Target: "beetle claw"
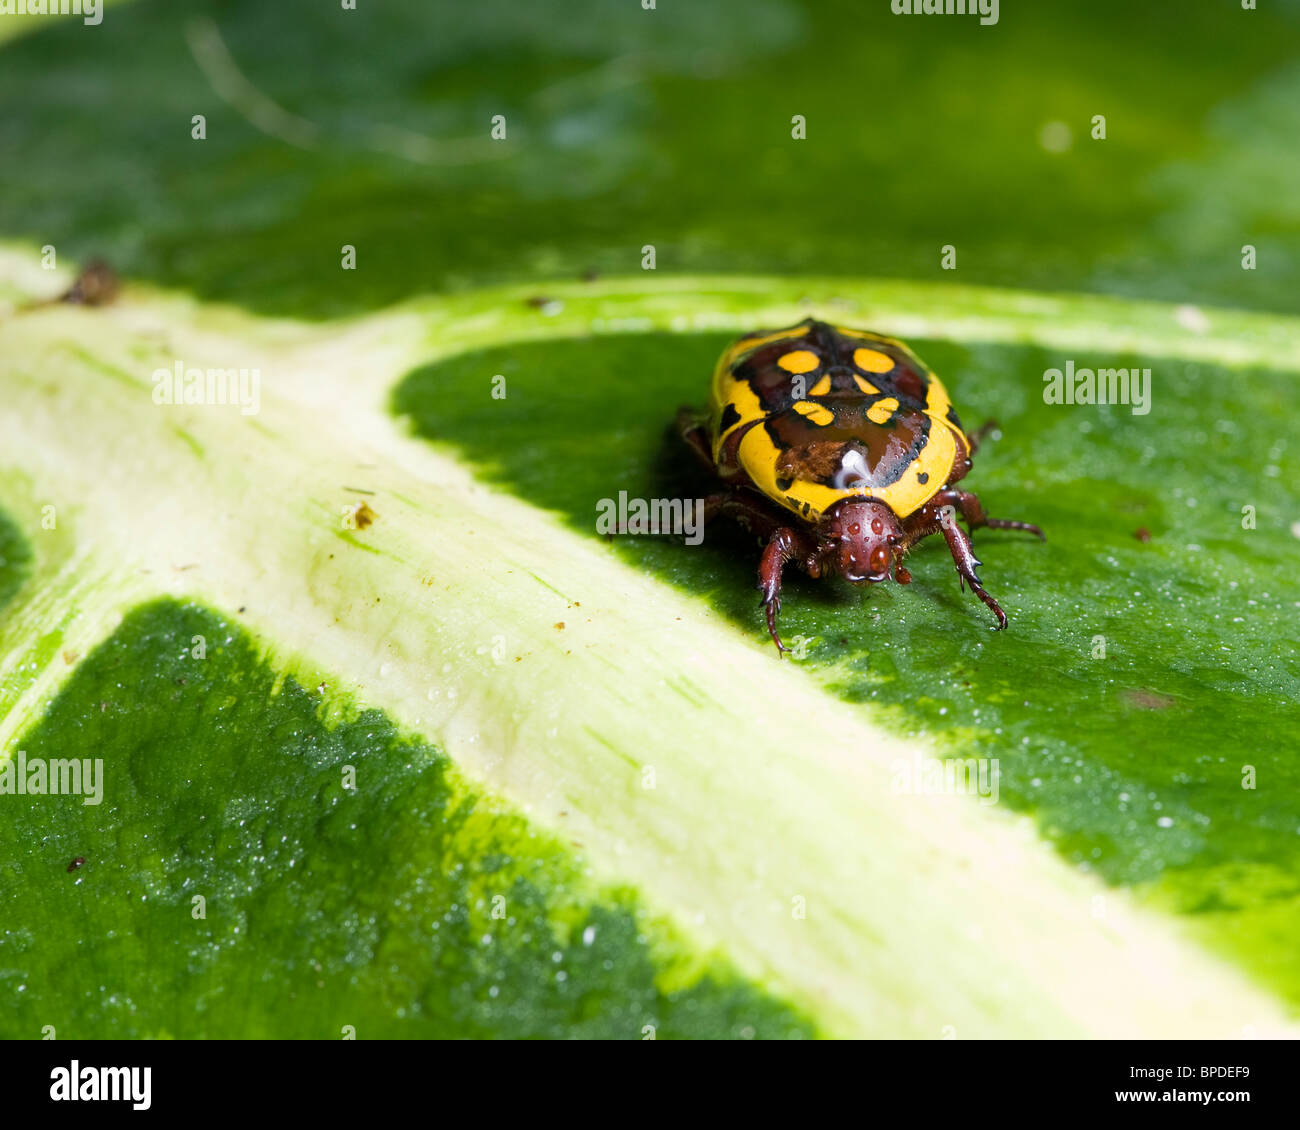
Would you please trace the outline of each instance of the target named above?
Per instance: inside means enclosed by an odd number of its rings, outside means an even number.
[[[777,618],[780,608],[780,600],[776,596],[771,599],[766,599],[762,602],[766,609],[768,627],[770,636],[778,648],[779,658],[792,650],[785,646],[780,638],[777,626]]]
[[[998,621],[992,630],[1005,630],[1008,625],[1008,618],[996,600],[989,594],[974,580],[969,578],[971,590],[991,609]]]

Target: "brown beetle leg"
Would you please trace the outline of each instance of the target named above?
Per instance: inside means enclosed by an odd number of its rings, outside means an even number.
[[[758,583],[771,637],[782,654],[790,650],[781,641],[776,623],[781,604],[782,573],[786,564],[794,560],[813,577],[819,576],[821,571],[818,541],[810,532],[793,529],[783,524],[787,519],[767,500],[744,488],[708,496],[704,501],[703,515],[706,522],[720,515],[726,515],[767,542],[760,562]]]
[[[974,455],[985,438],[992,432],[998,429],[999,425],[995,419],[990,419],[974,432],[968,434],[969,455]]]
[[[747,489],[737,488],[707,496],[704,500],[703,517],[706,523],[719,516],[729,517],[760,538],[766,540],[783,525],[785,520],[772,504]]]
[[[1006,529],[1026,531],[1034,534],[1042,540],[1046,540],[1045,535],[1041,529],[1036,525],[1019,521],[986,518],[980,525],[992,529]]]
[[[716,468],[711,449],[706,425],[694,410],[688,407],[681,407],[677,413],[676,426],[682,438],[691,449],[704,467],[716,474]]]
[[[1022,530],[1033,534],[1045,541],[1045,536],[1039,527],[1029,523],[1011,520],[993,519],[987,516],[977,496],[973,493],[957,490],[948,490],[943,493],[942,501],[955,506],[972,530],[979,528]]]
[[[952,520],[940,522],[941,529],[953,557],[962,586],[969,585],[971,589],[994,613],[998,620],[998,631],[1007,627],[1007,616],[992,596],[987,593],[980,583],[976,574],[976,569],[981,563],[975,556],[968,534]]]
[[[781,654],[789,651],[781,641],[777,627],[777,616],[781,606],[780,597],[783,567],[799,554],[799,535],[787,526],[775,531],[762,556],[759,569],[759,586],[771,636]]]

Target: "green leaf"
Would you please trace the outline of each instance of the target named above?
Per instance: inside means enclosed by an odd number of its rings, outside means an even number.
[[[852,0],[666,4],[502,0],[351,11],[307,0],[117,1],[97,28],[67,16],[0,20],[0,139],[15,158],[0,209],[0,508],[0,776],[29,756],[104,759],[105,803],[0,793],[0,968],[6,1035],[339,1035],[698,1035],[1295,1035],[1297,919],[1295,457],[1291,404],[1300,363],[1300,321],[1241,311],[1282,309],[1300,281],[1294,0],[1247,12],[1184,5],[1172,53],[1165,14],[1124,1],[1008,7],[999,23],[904,17]],[[595,503],[622,490],[653,496],[709,490],[668,430],[678,404],[700,402],[717,349],[740,329],[785,325],[810,313],[906,336],[944,377],[967,424],[1002,420],[969,480],[994,513],[1042,522],[1051,540],[981,534],[984,576],[1013,619],[997,636],[937,545],[917,550],[912,586],[864,593],[792,577],[782,616],[808,658],[779,664],[756,613],[755,546],[732,529],[711,530],[704,544],[595,536]],[[1151,414],[1044,404],[1042,374],[1065,363],[1152,368]],[[259,370],[261,409],[153,403],[153,371],[176,365]],[[998,758],[998,803],[906,791],[929,758]],[[121,302],[97,311],[46,305],[93,254],[130,280]],[[514,920],[483,917],[503,893]]]
[[[1109,693],[1143,727],[1131,689],[1168,697],[1194,734],[1280,703],[1282,676],[1209,688],[1149,617],[1124,617],[1135,583],[1169,591],[1168,617],[1191,632],[1193,595],[1211,611],[1195,640],[1218,641],[1214,623],[1248,598],[1208,589],[1218,569],[1244,567],[1273,603],[1251,613],[1277,628],[1269,646],[1292,647],[1273,584],[1290,536],[1273,513],[1286,499],[1264,487],[1250,533],[1222,506],[1245,479],[1244,457],[1218,439],[1195,508],[1224,522],[1213,539],[1185,502],[1190,470],[1130,418],[1043,406],[1041,367],[1083,340],[1161,360],[1153,403],[1175,436],[1198,436],[1197,414],[1246,405],[1252,441],[1282,418],[1277,386],[1298,368],[1290,321],[1211,310],[1207,334],[1188,336],[1167,306],[838,280],[634,280],[548,287],[559,307],[536,309],[524,288],[433,300],[334,328],[268,322],[137,290],[113,308],[32,310],[0,325],[0,378],[9,400],[0,488],[34,555],[1,637],[6,747],[115,752],[121,819],[69,815],[65,797],[13,820],[0,898],[28,906],[36,928],[8,937],[2,967],[78,1027],[108,1031],[116,1004],[63,988],[64,949],[40,944],[70,897],[82,897],[92,954],[129,920],[145,943],[123,948],[124,985],[142,964],[223,977],[208,942],[246,913],[255,943],[234,952],[270,982],[310,987],[310,962],[336,955],[307,1028],[334,1030],[361,1008],[349,976],[386,1003],[361,1014],[378,1031],[396,1031],[413,1001],[442,1002],[423,1032],[555,1031],[588,1004],[592,1032],[611,1032],[601,1000],[629,999],[673,1030],[725,1034],[1177,1034],[1282,1031],[1294,983],[1285,880],[1272,870],[1270,916],[1237,906],[1233,876],[1206,864],[1268,869],[1256,842],[1285,852],[1286,756],[1256,757],[1268,813],[1229,810],[1200,782],[1216,769],[1145,728],[1150,764],[1105,746],[1093,717]],[[998,508],[1042,519],[1054,538],[1046,547],[1004,536],[981,541],[988,577],[1015,617],[1009,633],[989,635],[981,607],[956,592],[942,555],[922,550],[911,590],[860,597],[831,586],[793,585],[789,626],[819,639],[804,665],[778,662],[754,615],[753,550],[740,539],[607,545],[584,524],[595,497],[686,473],[663,434],[679,399],[698,399],[723,331],[789,323],[809,308],[921,339],[969,417],[997,409],[1007,434],[982,455],[973,481]],[[521,940],[504,967],[438,944],[426,927],[471,897],[443,884],[418,908],[399,892],[462,853],[474,902],[492,890],[484,858],[510,854],[509,870],[538,875],[539,910],[563,957],[578,925],[621,922],[622,958],[569,995],[537,989],[537,952]],[[1036,849],[1030,826],[964,797],[899,795],[900,764],[982,752],[1004,762],[1004,797],[1058,835],[1064,860]],[[178,356],[188,365],[256,365],[265,377],[258,416],[227,406],[159,408],[149,375]],[[1255,949],[1224,964],[1194,946],[1166,903],[1208,878],[1223,897],[1197,926],[1216,945],[1240,928]],[[188,615],[242,624],[218,639],[233,657],[209,684],[183,654]],[[134,1031],[188,1033],[195,998],[171,991],[135,997]],[[378,768],[356,830],[335,817],[333,773],[343,758]],[[450,796],[505,803],[472,850],[434,819]],[[221,1031],[259,1031],[250,983],[212,1013]],[[1154,793],[1122,815],[1148,823],[1159,801],[1176,825],[1115,825],[1126,781]],[[217,886],[206,927],[188,917],[189,876]],[[1118,643],[1100,669],[1088,655],[1095,608]],[[286,870],[297,844],[329,879],[305,889]],[[482,996],[502,968],[524,1020]],[[395,396],[437,442],[409,435],[387,409]],[[159,701],[155,712],[125,709],[141,685]],[[152,605],[158,597],[200,602],[218,613]],[[466,974],[451,986],[438,976],[440,953]],[[334,752],[314,763],[301,752],[309,736]],[[127,890],[149,896],[127,919],[119,903]],[[374,521],[344,527],[361,498]],[[504,370],[510,392],[494,402],[491,378]],[[1195,521],[1203,558],[1181,544]],[[1148,546],[1130,539],[1143,520],[1156,536]],[[1259,536],[1262,555],[1246,555],[1237,539]],[[516,846],[534,835],[544,866]]]
[[[518,814],[467,789],[444,757],[422,742],[402,738],[378,710],[343,717],[323,694],[277,678],[239,626],[203,610],[166,601],[143,606],[79,667],[18,754],[24,767],[80,754],[102,774],[98,797],[6,796],[0,831],[0,887],[8,897],[0,973],[7,1035],[35,1034],[51,1024],[62,1038],[339,1038],[349,1026],[358,1038],[640,1038],[647,1025],[661,1038],[788,1037],[807,1033],[808,1023],[735,977],[722,963],[686,957],[661,923],[645,922],[628,892],[596,888],[582,873],[569,846],[542,835]]]
[[[105,254],[121,273],[267,312],[322,318],[379,308],[425,291],[636,270],[649,243],[661,271],[943,278],[941,247],[954,245],[961,282],[1038,289],[1094,289],[1143,297],[1286,310],[1300,283],[1294,145],[1300,111],[1294,53],[1300,7],[1278,0],[1248,12],[1211,4],[1180,5],[1174,52],[1169,19],[1158,7],[1117,0],[1019,6],[988,28],[971,18],[895,17],[886,2],[770,0],[693,0],[646,11],[634,0],[496,0],[350,11],[314,0],[241,0],[204,4],[139,0],[110,6],[98,28],[63,19],[5,46],[0,104],[22,108],[2,126],[8,152],[21,153],[23,172],[0,193],[0,234],[79,259]],[[338,271],[342,245],[357,247],[357,270]],[[1242,244],[1258,248],[1257,270],[1241,270]],[[508,122],[504,141],[488,137],[495,115]],[[206,117],[206,140],[191,138],[193,115]],[[793,116],[806,119],[807,140],[792,138]],[[1094,138],[1096,116],[1106,117],[1106,138]]]
[[[990,616],[971,595],[960,592],[943,539],[933,539],[908,560],[916,583],[861,591],[843,583],[817,583],[791,571],[781,611],[785,638],[809,641],[807,664],[842,700],[885,707],[901,735],[933,737],[967,755],[999,761],[1001,802],[1032,815],[1070,863],[1190,914],[1207,937],[1300,1003],[1300,960],[1289,940],[1300,926],[1300,649],[1300,590],[1295,579],[1297,512],[1288,484],[1300,473],[1292,432],[1294,374],[1259,365],[1232,368],[1137,351],[1113,352],[911,338],[911,345],[942,375],[967,422],[1000,419],[1000,439],[986,443],[963,487],[978,492],[992,515],[1039,522],[1051,534],[1045,547],[1026,535],[981,530],[975,536],[984,582],[1012,616],[1007,635],[988,635]],[[421,434],[460,446],[482,477],[562,515],[571,529],[593,538],[599,499],[701,498],[718,487],[683,455],[664,406],[701,400],[704,359],[717,356],[732,334],[640,334],[487,348],[419,369],[399,387],[394,405],[412,416]],[[699,595],[764,647],[767,633],[754,594],[758,552],[744,532],[723,528],[695,550],[676,538],[624,538],[617,549],[627,563]],[[1076,363],[1151,370],[1148,407],[1045,405],[1043,374]],[[505,375],[509,392],[501,401],[481,395],[486,373]]]

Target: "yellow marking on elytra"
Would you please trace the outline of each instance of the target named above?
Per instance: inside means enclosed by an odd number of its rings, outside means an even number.
[[[893,397],[887,397],[871,405],[867,411],[867,417],[874,423],[884,425],[899,407],[899,401]]]
[[[867,372],[882,374],[891,371],[895,366],[895,360],[886,354],[876,350],[864,348],[860,348],[854,351],[853,359],[855,364],[861,369]]]
[[[833,422],[834,417],[832,412],[824,406],[815,404],[805,400],[794,404],[794,409],[803,416],[807,418],[814,424],[820,426],[826,426]]]
[[[831,377],[827,374],[822,377],[808,392],[808,396],[821,396],[825,395],[831,391],[832,385]]]
[[[910,348],[903,342],[897,339],[871,331],[862,330],[836,325],[831,328],[841,335],[862,340],[866,340],[892,347],[906,353],[910,352]]]
[[[877,395],[882,391],[861,376],[854,374],[854,380],[859,389],[864,393],[870,395]]]
[[[809,372],[817,368],[820,364],[820,358],[814,353],[808,350],[797,350],[786,354],[779,358],[777,364],[788,373],[795,374],[801,374]]]

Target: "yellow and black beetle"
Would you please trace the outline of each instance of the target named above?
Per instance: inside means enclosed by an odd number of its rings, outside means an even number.
[[[852,583],[912,580],[900,560],[922,538],[942,530],[960,578],[996,615],[999,628],[1006,628],[1007,615],[979,583],[970,536],[955,523],[959,514],[970,526],[1025,530],[1044,537],[1037,525],[988,518],[976,496],[953,486],[967,474],[982,433],[966,434],[941,382],[902,342],[870,332],[829,325],[810,318],[792,328],[747,334],[725,350],[714,372],[707,419],[682,408],[677,423],[685,440],[730,489],[705,499],[704,518],[727,513],[767,541],[758,572],[770,636],[784,653],[777,627],[783,569],[791,560],[813,578],[837,572]]]

